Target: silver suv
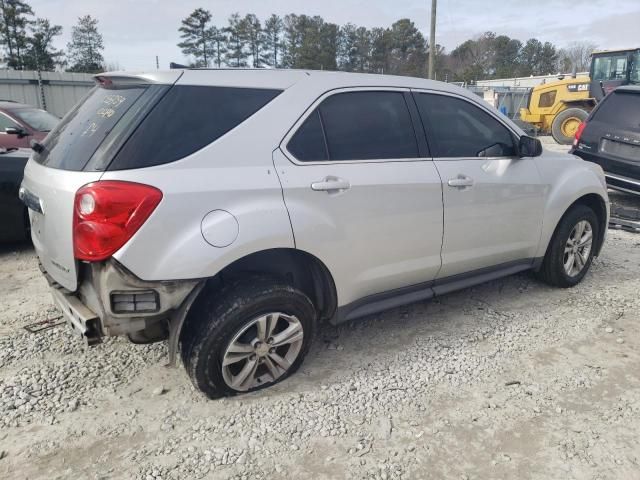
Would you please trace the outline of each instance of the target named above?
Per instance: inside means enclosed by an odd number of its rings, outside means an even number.
[[[474,95],[456,86],[414,78],[306,71],[248,70],[176,70],[137,75],[101,74],[94,88],[35,149],[26,169],[20,196],[30,211],[32,239],[55,301],[73,327],[92,346],[104,336],[127,335],[134,342],[168,341],[171,362],[180,354],[193,384],[211,398],[256,390],[283,380],[300,366],[320,321],[342,322],[529,269],[554,286],[569,287],[580,283],[603,244],[610,209],[601,167],[567,154],[542,153],[541,144]]]

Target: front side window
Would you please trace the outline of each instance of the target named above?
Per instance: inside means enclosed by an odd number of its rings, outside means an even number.
[[[468,101],[445,95],[428,94],[418,93],[415,97],[419,112],[427,131],[429,145],[434,157],[444,158],[465,157],[486,157],[509,156],[515,155],[514,141],[511,133],[506,127],[491,115]]]
[[[408,108],[402,92],[382,91],[360,91],[335,94],[324,100],[320,105],[305,121],[287,145],[288,150],[300,161],[330,160],[335,161],[360,160],[400,159],[419,158],[416,138]]]
[[[4,133],[6,128],[15,128],[20,126],[4,114],[0,114],[0,132]]]

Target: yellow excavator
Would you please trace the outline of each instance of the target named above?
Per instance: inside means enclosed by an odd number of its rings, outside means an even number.
[[[556,81],[535,86],[531,90],[527,107],[520,110],[520,119],[532,125],[540,134],[551,134],[559,144],[571,144],[580,123],[585,120],[595,105],[608,93],[620,85],[633,84],[640,84],[640,48],[600,51],[593,52],[591,58],[590,75],[579,77],[574,74],[570,77],[561,77]]]

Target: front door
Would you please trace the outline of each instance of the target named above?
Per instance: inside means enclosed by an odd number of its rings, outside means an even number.
[[[338,293],[338,304],[342,306],[370,295],[398,288],[417,285],[435,279],[441,265],[442,225],[443,218],[441,181],[434,164],[428,156],[424,139],[417,138],[414,129],[417,113],[407,92],[398,89],[352,90],[331,93],[320,99],[283,142],[281,148],[274,153],[274,163],[283,187],[285,202],[289,212],[297,248],[312,254],[324,262],[333,275]]]
[[[507,265],[513,262],[532,260],[537,251],[541,232],[545,192],[534,160],[516,157],[515,136],[504,123],[475,102],[456,96],[415,92],[414,96],[426,129],[435,164],[443,181],[444,233],[442,256],[443,264],[438,279],[487,268]]]

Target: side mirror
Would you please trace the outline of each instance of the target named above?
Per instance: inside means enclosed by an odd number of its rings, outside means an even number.
[[[543,151],[542,144],[539,139],[524,135],[520,137],[518,144],[518,153],[519,157],[536,157],[541,155]]]
[[[28,134],[23,128],[17,127],[9,127],[5,128],[5,133],[9,134],[16,135],[20,138],[27,136]]]

